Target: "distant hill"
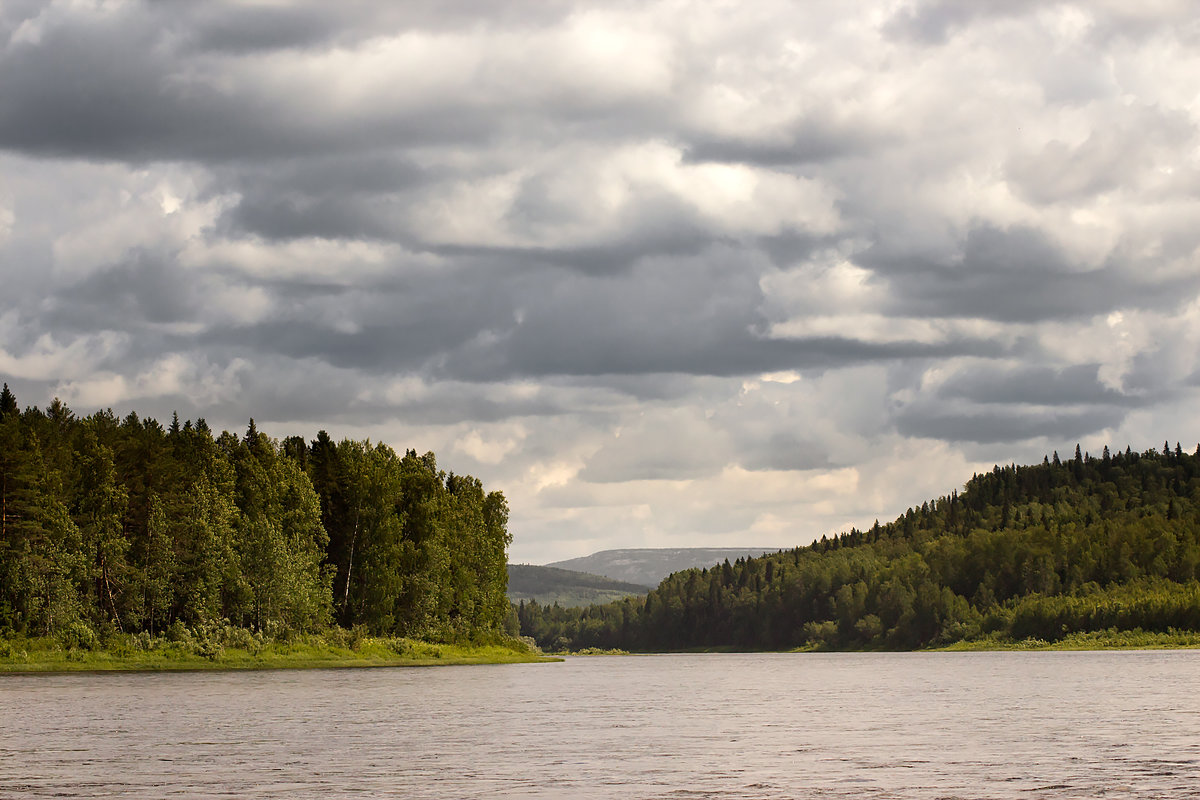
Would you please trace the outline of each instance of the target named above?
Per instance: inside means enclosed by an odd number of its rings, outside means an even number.
[[[605,603],[633,595],[645,595],[652,586],[619,581],[597,575],[552,567],[517,564],[508,564],[508,596],[511,603],[533,600],[543,605],[559,604],[563,608]]]
[[[764,547],[745,547],[741,548],[645,548],[604,550],[588,556],[551,563],[545,566],[589,573],[635,584],[656,586],[671,573],[697,567],[709,567],[728,559],[732,561],[744,557],[756,557],[764,554],[777,552],[780,548]]]

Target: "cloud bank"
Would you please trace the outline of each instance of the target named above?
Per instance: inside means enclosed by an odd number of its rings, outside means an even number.
[[[612,546],[790,545],[898,513],[998,462],[1039,460],[1050,449],[1200,440],[1193,409],[1200,383],[1200,96],[1200,35],[1191,4],[870,2],[837,9],[764,0],[747,6],[681,2],[214,3],[11,0],[0,10],[0,373],[25,404],[60,396],[81,414],[107,407],[166,417],[174,410],[240,431],[252,415],[272,435],[330,433],[437,451],[446,467],[475,474],[510,497],[514,560],[549,561]]]

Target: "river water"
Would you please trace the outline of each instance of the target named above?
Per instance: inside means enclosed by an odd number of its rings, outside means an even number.
[[[643,798],[1200,798],[1200,651],[1088,653],[1064,652],[877,654],[731,654],[572,658],[558,664],[253,672],[0,676],[0,797],[242,798]]]

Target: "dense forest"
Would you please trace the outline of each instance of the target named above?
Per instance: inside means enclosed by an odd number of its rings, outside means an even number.
[[[1061,462],[1057,453],[1034,466],[999,466],[970,480],[963,490],[910,509],[892,523],[823,538],[810,546],[672,574],[647,596],[575,610],[526,602],[517,607],[521,630],[552,649],[593,647],[656,650],[703,648],[760,649],[909,649],[974,640],[1055,640],[1081,631],[1200,631],[1200,446],[1194,455],[1165,443],[1161,451],[1085,454],[1077,446],[1074,457]]]
[[[477,478],[441,472],[432,453],[398,455],[386,445],[347,440],[335,442],[322,430],[311,443],[296,435],[277,442],[257,430],[252,420],[243,437],[226,431],[215,436],[203,419],[163,424],[132,413],[120,420],[109,410],[79,419],[60,401],[22,411],[5,384],[0,403],[0,633],[88,640],[109,631],[158,634],[176,625],[193,630],[210,625],[236,626],[274,636],[319,631],[334,623],[376,634],[447,641],[481,637],[502,631],[510,610],[506,595],[507,504],[500,492],[486,493]]]

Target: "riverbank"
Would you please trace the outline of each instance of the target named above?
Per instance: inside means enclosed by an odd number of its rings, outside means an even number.
[[[1105,650],[1200,649],[1200,632],[1188,631],[1151,632],[1139,630],[1110,630],[1070,633],[1055,641],[1032,638],[1016,641],[998,638],[956,642],[933,650],[944,652],[1005,651],[1029,651],[1042,650],[1065,651]]]
[[[1088,651],[1135,650],[1200,649],[1200,632],[1188,631],[1148,632],[1140,629],[1128,630],[1107,629],[1107,630],[1070,633],[1057,640],[1052,641],[1036,638],[1014,640],[997,635],[978,639],[962,640],[940,646],[924,648],[913,652],[976,652],[999,651]],[[808,646],[794,649],[787,652],[886,652],[874,649],[852,649],[840,650]]]
[[[667,651],[646,651],[602,650],[598,648],[589,648],[579,651],[561,651],[553,654],[566,656],[615,655],[729,654],[745,654],[781,652],[799,654],[818,653],[947,652],[1068,651],[1162,650],[1200,649],[1200,632],[1185,631],[1159,632],[1105,630],[1070,634],[1057,641],[1049,641],[1033,638],[1017,641],[996,637],[974,640],[965,640],[942,646],[911,651],[862,648],[841,649],[806,646],[780,651],[742,650],[730,647],[695,648]]]
[[[0,641],[0,673],[214,670],[242,670],[352,668],[554,662],[562,659],[543,655],[519,641],[490,644],[442,644],[402,638],[363,637],[344,643],[331,642],[318,636],[306,636],[287,641],[252,642],[242,646],[215,646],[205,643],[131,637],[120,637],[95,648],[65,647],[57,640],[36,638]]]

